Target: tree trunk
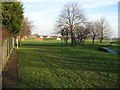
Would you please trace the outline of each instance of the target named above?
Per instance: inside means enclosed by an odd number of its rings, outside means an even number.
[[[18,50],[18,36],[16,39],[16,46]]]
[[[77,45],[76,44],[76,40],[74,32],[73,34],[73,46]]]
[[[73,32],[72,31],[71,29],[71,46],[75,46],[75,37]]]
[[[101,31],[100,43],[102,43],[103,37],[103,27]]]
[[[100,38],[100,43],[102,43],[103,37]]]
[[[21,42],[21,38],[20,37],[19,43],[19,47],[23,46],[22,45]]]
[[[80,44],[81,44],[83,39],[82,38],[81,36],[80,40]]]
[[[21,38],[19,41],[19,47],[23,46],[22,45],[21,42]]]
[[[95,36],[93,36],[93,40],[92,44],[94,44]]]
[[[21,37],[19,35],[19,48],[22,44],[21,43]]]
[[[82,45],[83,45],[85,41],[85,37],[82,41]]]
[[[73,46],[73,33],[71,29],[71,46]]]

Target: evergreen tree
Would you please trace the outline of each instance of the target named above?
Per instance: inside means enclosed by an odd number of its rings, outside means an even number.
[[[24,17],[23,12],[24,14],[23,10],[23,6],[21,2],[3,2],[2,5],[2,27],[6,29],[8,33],[14,36],[18,35],[20,31],[21,30],[22,30],[23,21]]]

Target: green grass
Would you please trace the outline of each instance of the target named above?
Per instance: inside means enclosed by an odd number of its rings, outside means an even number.
[[[70,47],[66,47],[63,45],[61,45],[61,41],[40,41],[26,40],[23,42],[23,46],[19,48],[19,87],[28,88],[94,88],[96,87],[105,88],[109,87],[110,88],[118,87],[118,70],[119,70],[118,66],[119,62],[118,60],[118,56],[110,53],[102,52],[97,51],[96,49],[102,45],[98,44],[92,45],[90,41],[86,41],[85,45],[73,47],[69,46]],[[117,51],[117,45],[110,45],[108,46],[112,48]],[[105,41],[103,44],[105,45]]]

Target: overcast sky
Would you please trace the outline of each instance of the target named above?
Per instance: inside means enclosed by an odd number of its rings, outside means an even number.
[[[113,36],[117,36],[118,34],[118,1],[120,0],[83,0],[85,1],[81,0],[18,0],[21,1],[23,3],[24,7],[24,14],[26,18],[27,16],[29,20],[33,21],[35,27],[34,28],[32,31],[34,33],[36,33],[40,35],[52,35],[52,34],[54,31],[54,27],[53,27],[56,21],[58,16],[64,5],[65,4],[68,2],[78,2],[81,6],[82,9],[88,20],[94,20],[98,19],[103,16],[105,16],[112,29],[113,33]]]

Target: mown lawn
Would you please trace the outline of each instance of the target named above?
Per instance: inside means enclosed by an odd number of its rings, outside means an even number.
[[[19,75],[19,87],[28,88],[94,88],[98,87],[103,88],[108,88],[106,87],[113,88],[118,87],[118,70],[119,70],[118,66],[119,62],[118,60],[118,56],[110,53],[102,52],[95,50],[102,45],[98,44],[92,45],[89,41],[85,43],[85,45],[73,47],[69,46],[68,48],[61,44],[61,41],[40,41],[26,40],[23,42],[23,46],[19,48],[19,63],[18,67]],[[117,45],[110,45],[109,47],[113,48],[114,50],[118,50]]]

